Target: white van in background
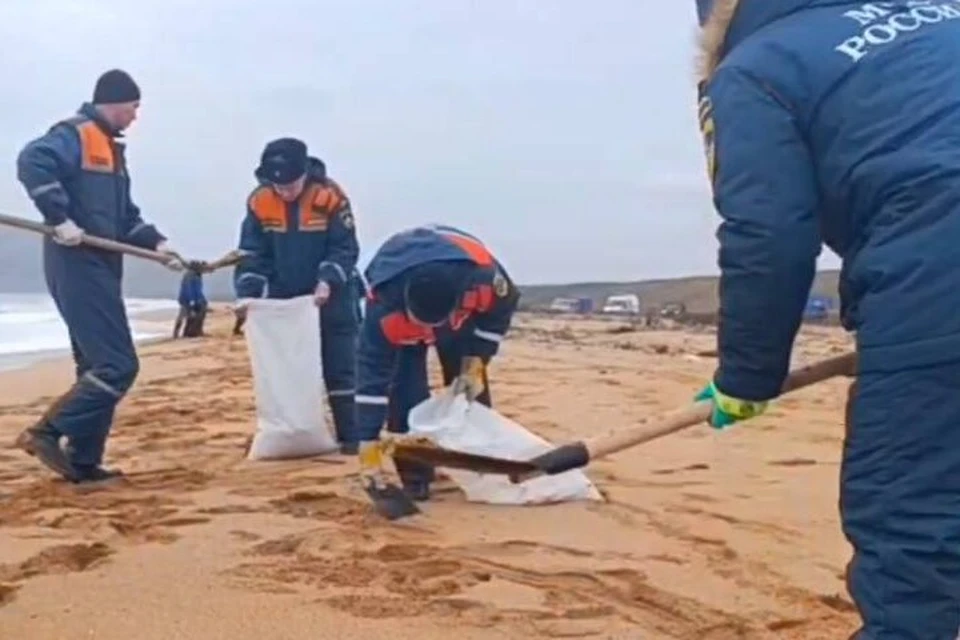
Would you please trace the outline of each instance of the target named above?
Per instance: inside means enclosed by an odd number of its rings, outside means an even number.
[[[640,314],[640,304],[639,297],[635,294],[610,295],[606,300],[602,309],[602,313],[617,314]]]

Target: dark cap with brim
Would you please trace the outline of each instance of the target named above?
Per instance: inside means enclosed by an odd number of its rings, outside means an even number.
[[[255,176],[259,179],[274,184],[288,184],[295,181],[306,173],[308,157],[306,143],[293,138],[281,138],[268,143],[261,155],[260,163],[255,172]]]

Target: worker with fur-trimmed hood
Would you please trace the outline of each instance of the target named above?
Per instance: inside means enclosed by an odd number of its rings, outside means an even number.
[[[847,2],[833,0],[697,0],[703,47],[698,106],[716,207],[722,219],[718,233],[720,280],[719,366],[710,384],[696,397],[714,399],[713,425],[718,428],[762,413],[783,384],[823,243],[842,258],[840,293],[843,325],[857,335],[858,383],[850,389],[848,431],[843,454],[840,508],[843,528],[855,551],[848,569],[848,587],[864,621],[858,640],[955,640],[960,626],[960,313],[960,193],[960,0]]]

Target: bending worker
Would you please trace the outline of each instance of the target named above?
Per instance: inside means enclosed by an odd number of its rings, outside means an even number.
[[[811,287],[822,242],[843,259],[840,286],[842,324],[857,335],[858,373],[852,392],[841,472],[840,512],[844,532],[855,550],[847,572],[848,587],[863,620],[856,640],[956,640],[960,621],[960,316],[950,310],[960,291],[960,6],[957,2],[839,2],[835,0],[697,0],[704,46],[699,108],[716,206],[723,221],[718,231],[720,279],[719,367],[701,398],[714,398],[713,426],[720,427],[760,414],[777,395],[788,372],[793,344]]]
[[[101,467],[106,442],[113,423],[115,408],[138,376],[139,364],[122,296],[122,254],[81,245],[84,233],[170,254],[169,269],[182,272],[185,266],[153,225],[145,223],[131,197],[123,143],[117,139],[135,119],[140,102],[140,90],[129,75],[117,69],[104,73],[96,83],[92,103],[83,104],[76,116],[56,124],[42,136],[28,143],[18,156],[18,177],[54,235],[43,242],[44,271],[47,287],[68,330],[77,372],[77,381],[57,402],[52,415],[22,433],[16,443],[62,477],[77,483],[110,480],[121,473]],[[61,448],[60,439],[66,436],[67,448]]]
[[[360,336],[358,359],[358,429],[363,440],[361,456],[364,466],[378,466],[376,441],[387,418],[389,431],[405,434],[409,429],[406,417],[411,409],[430,396],[426,360],[427,347],[434,344],[439,357],[445,385],[455,384],[455,391],[466,393],[469,398],[490,407],[491,400],[486,368],[509,328],[520,294],[504,269],[480,240],[451,226],[420,227],[393,235],[382,245],[365,271],[369,290]],[[405,490],[416,500],[427,500],[435,471],[429,466],[398,459],[394,461]]]
[[[283,138],[267,143],[255,174],[260,184],[248,198],[246,216],[241,228],[240,249],[249,253],[238,268],[235,285],[238,302],[242,307],[244,299],[263,297],[283,299],[312,295],[320,309],[323,374],[340,448],[343,453],[354,455],[357,451],[355,395],[357,322],[355,311],[356,292],[353,277],[359,251],[351,205],[344,191],[327,175],[324,164],[318,159],[309,156],[306,144],[293,138]]]

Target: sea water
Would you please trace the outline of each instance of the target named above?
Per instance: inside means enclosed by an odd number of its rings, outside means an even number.
[[[26,366],[37,361],[70,353],[70,342],[66,326],[60,317],[50,296],[45,294],[0,294],[0,371]],[[160,333],[157,322],[139,322],[136,316],[157,311],[176,310],[178,306],[175,300],[133,298],[124,300],[135,341],[139,342],[169,334],[169,332]]]

